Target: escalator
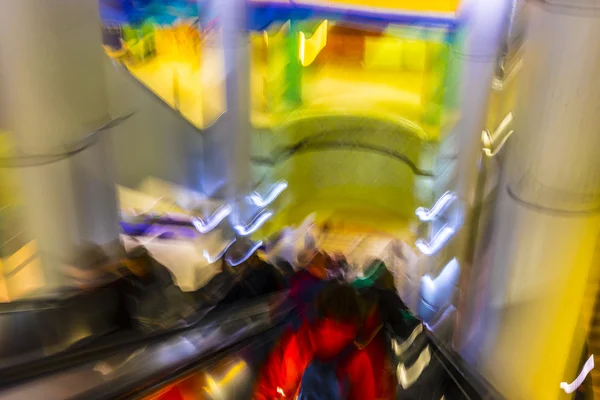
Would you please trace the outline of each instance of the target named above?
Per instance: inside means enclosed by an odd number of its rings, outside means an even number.
[[[281,332],[281,328],[277,327],[247,341],[241,343],[223,352],[198,360],[175,372],[163,375],[165,379],[159,382],[147,381],[132,391],[114,397],[106,396],[98,397],[103,399],[114,398],[159,399],[164,400],[176,398],[185,399],[249,399],[262,363]],[[405,389],[399,386],[396,399],[498,399],[502,398],[492,387],[460,360],[456,354],[439,343],[428,333],[424,333],[423,348],[427,345],[431,359],[421,373],[418,381]],[[181,397],[169,397],[174,394]]]
[[[434,178],[445,166],[437,159],[452,117],[443,112],[445,97],[452,97],[452,91],[443,90],[452,78],[448,59],[449,43],[456,41],[452,27],[443,21],[443,28],[407,29],[385,25],[389,38],[379,42],[381,32],[371,35],[338,27],[330,31],[330,49],[317,41],[329,24],[325,22],[303,21],[281,37],[272,29],[259,30],[251,35],[252,58],[268,52],[267,62],[254,62],[253,82],[262,78],[262,68],[273,70],[265,74],[264,90],[252,91],[253,147],[253,173],[290,181],[288,204],[276,204],[278,215],[258,236],[263,237],[295,222],[291,215],[306,216],[305,209],[326,206],[329,210],[349,209],[332,219],[346,221],[358,211],[379,209],[378,221],[400,220],[408,226],[417,205],[430,205],[442,188],[433,188]],[[204,309],[198,320],[188,322],[186,326],[149,335],[94,325],[97,316],[114,311],[110,291],[89,297],[70,296],[47,302],[14,303],[6,308],[7,326],[15,327],[2,346],[17,356],[28,352],[12,343],[39,343],[38,352],[29,358],[17,357],[0,367],[1,399],[34,398],[57,399],[162,398],[174,388],[195,398],[249,398],[257,371],[286,323],[285,293],[232,305]],[[202,84],[185,84],[187,78],[167,65],[163,68],[149,62],[162,44],[167,58],[177,52],[188,62],[188,48],[171,49],[169,39],[182,34],[195,50],[198,45],[195,19],[167,28],[154,29],[150,23],[131,26],[105,26],[104,39],[109,54],[120,61],[119,79],[131,86],[150,88],[153,109],[167,110],[147,120],[162,122],[152,127],[140,113],[135,120],[144,136],[133,145],[119,145],[122,158],[129,158],[131,150],[152,141],[161,154],[167,153],[161,144],[182,143],[172,138],[173,129],[192,134],[194,138],[180,148],[194,173],[172,173],[198,183],[198,153],[211,153],[210,142],[199,149],[198,128],[207,127],[223,113],[223,80],[203,78]],[[403,364],[415,376],[416,382],[407,386],[398,398],[462,399],[500,397],[426,329],[419,336],[413,358]],[[353,263],[362,264],[361,251],[379,254],[389,247],[385,240],[358,240],[350,234],[343,241],[333,235],[322,240],[327,252],[353,253]],[[311,110],[298,108],[300,118],[282,129],[274,128],[289,111],[271,108],[291,99],[293,104],[300,85],[309,83],[316,95],[303,99]],[[295,55],[291,68],[281,66],[280,54],[301,45],[316,54],[302,54],[306,81],[296,80],[300,61]],[[44,336],[19,340],[24,331],[32,336],[51,325],[56,335],[62,325],[70,332],[68,340]],[[34,325],[11,323],[15,308],[24,315],[39,314]],[[331,106],[339,103],[358,115],[328,116]],[[172,175],[158,170],[153,156],[147,166],[135,166],[145,174]],[[360,44],[361,54],[339,52],[346,40]],[[404,288],[417,303],[419,276]],[[356,93],[365,99],[358,107],[346,90],[353,87],[364,89]],[[160,144],[154,132],[168,125],[167,133]],[[329,58],[350,63],[347,68],[329,64]],[[384,53],[400,53],[399,48],[405,49],[397,59],[388,59]],[[136,104],[125,96],[114,96],[120,103]],[[422,354],[427,354],[425,365],[414,369]],[[394,94],[381,89],[394,81]],[[220,59],[203,53],[202,62]],[[389,115],[403,115],[406,119],[389,121]],[[362,64],[368,66],[368,74],[358,73]],[[378,113],[381,108],[387,109],[387,119]],[[210,93],[210,99],[200,97],[197,92]],[[340,26],[348,22],[336,14]],[[82,332],[92,325],[98,332]],[[330,97],[332,87],[341,93]],[[176,118],[177,130],[168,124]],[[347,204],[333,203],[341,197]]]
[[[13,364],[0,372],[3,383],[0,398],[42,398],[53,399],[76,398],[114,398],[139,389],[148,383],[157,384],[174,372],[208,358],[214,354],[229,351],[257,335],[264,335],[277,329],[289,309],[282,307],[283,294],[279,293],[240,305],[218,307],[210,312],[200,321],[186,328],[168,330],[152,336],[131,332],[116,332],[79,345],[50,357],[33,359]]]
[[[167,399],[164,395],[176,388],[177,393],[188,393],[186,398],[211,399],[240,399],[249,398],[254,384],[254,380],[263,361],[281,333],[282,326],[259,321],[254,326],[239,321],[216,328],[200,327],[183,332],[161,342],[130,348],[108,356],[98,355],[93,361],[89,361],[38,377],[0,392],[0,399],[40,398],[53,399],[73,398],[78,399],[108,399],[125,398],[148,399],[152,398]],[[398,394],[398,399],[466,399],[501,398],[492,388],[450,351],[427,334],[427,338],[431,359],[427,367],[421,372],[420,381]],[[212,377],[220,374],[224,370],[237,370],[235,379],[223,377],[215,384]],[[194,397],[189,397],[190,384],[195,390]],[[205,382],[207,390],[202,391],[203,386],[198,386],[198,381]]]
[[[0,399],[42,398],[49,399],[110,399],[114,398],[169,399],[170,393],[179,393],[177,398],[201,398],[240,399],[249,398],[256,376],[266,356],[286,326],[287,317],[293,310],[287,302],[287,292],[278,292],[249,301],[218,306],[206,313],[200,320],[185,327],[162,332],[152,336],[131,332],[115,332],[88,340],[49,357],[20,360],[0,369],[3,388],[0,392]],[[406,387],[399,391],[398,398],[423,399],[460,399],[501,398],[444,343],[439,342],[427,329],[421,329],[415,337],[405,341],[412,343],[410,353],[403,362],[410,376],[417,373],[415,382],[403,383]],[[353,260],[368,259],[367,254],[382,254],[389,245],[385,239],[366,236],[357,239],[355,235],[329,234],[320,241],[330,252],[344,252]],[[37,320],[47,322],[44,326],[49,327],[48,321],[58,318],[57,310],[86,304],[80,298],[43,303],[50,312]],[[102,294],[88,300],[88,304],[109,304],[108,297],[102,298]],[[20,311],[31,311],[36,302],[21,302]],[[68,328],[68,313],[59,323]],[[19,343],[14,333],[10,338],[13,343]],[[419,366],[425,353],[428,359],[423,365]],[[89,314],[91,318],[99,316],[98,312]]]
[[[234,268],[226,268],[215,274],[198,291],[186,292],[177,286],[176,278],[168,268],[159,263],[143,249],[138,249],[119,263],[121,272],[108,282],[85,283],[78,289],[67,289],[52,295],[30,292],[28,297],[0,305],[0,323],[3,333],[0,343],[0,379],[3,387],[16,386],[42,376],[121,353],[170,341],[173,337],[193,331],[214,333],[215,328],[221,328],[219,345],[228,346],[257,332],[252,328],[249,334],[244,330],[238,332],[236,323],[242,321],[241,326],[252,327],[260,322],[259,331],[267,321],[269,326],[277,323],[287,311],[285,289],[274,268],[264,263],[245,263]],[[82,257],[90,258],[90,253]]]

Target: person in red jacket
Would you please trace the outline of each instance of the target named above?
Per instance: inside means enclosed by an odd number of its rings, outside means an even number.
[[[290,280],[289,296],[291,300],[296,308],[298,313],[302,318],[306,318],[306,314],[312,303],[325,283],[327,278],[327,269],[326,265],[328,261],[325,254],[318,252],[312,256],[311,260],[305,264],[305,266],[293,275]]]
[[[315,359],[326,362],[335,359],[347,349],[351,350],[335,365],[339,386],[344,386],[350,400],[376,400],[375,379],[372,373],[373,369],[368,354],[354,347],[354,342],[362,322],[362,315],[358,295],[352,287],[335,282],[329,282],[318,295],[316,302],[317,313],[319,318],[313,323],[305,321],[298,331],[289,330],[283,334],[279,342],[271,352],[262,368],[256,383],[253,400],[293,399],[298,394],[305,369]]]
[[[360,296],[365,312],[365,317],[363,325],[357,335],[356,344],[358,348],[363,350],[369,358],[375,380],[375,395],[377,400],[392,400],[396,398],[396,393],[397,381],[390,357],[388,344],[384,333],[382,329],[384,322],[381,315],[380,304],[380,298],[375,291],[368,290]]]
[[[330,256],[322,251],[317,251],[307,256],[311,260],[303,262],[303,267],[290,277],[289,297],[296,309],[297,316],[301,320],[314,320],[314,302],[317,296],[329,280],[340,280],[343,276],[343,263],[340,259],[339,255]]]

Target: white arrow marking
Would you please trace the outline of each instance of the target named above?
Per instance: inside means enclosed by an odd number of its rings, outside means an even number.
[[[564,390],[568,394],[573,392],[582,384],[586,377],[589,373],[594,367],[594,355],[591,355],[584,365],[582,370],[577,378],[573,382],[569,384],[566,382],[560,382],[560,388]]]

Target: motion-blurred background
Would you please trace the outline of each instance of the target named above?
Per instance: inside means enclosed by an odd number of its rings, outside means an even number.
[[[600,211],[600,86],[594,82],[600,67],[600,4],[594,0],[31,0],[0,0],[0,386],[0,398],[45,399],[84,398],[251,398],[272,347],[279,345],[299,304],[295,300],[295,279],[307,270],[311,276],[353,282],[359,296],[381,276],[374,259],[393,275],[394,287],[386,289],[408,307],[401,318],[416,319],[424,334],[421,342],[384,329],[395,398],[496,398],[519,399],[600,398],[600,373],[587,362],[600,352],[600,300],[598,296]],[[402,340],[416,344],[418,354],[408,361],[396,350]],[[327,256],[324,268],[315,254]]]

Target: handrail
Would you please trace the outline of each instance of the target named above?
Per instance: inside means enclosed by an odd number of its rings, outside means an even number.
[[[150,334],[130,334],[120,335],[116,334],[103,338],[88,346],[82,346],[52,355],[19,363],[14,363],[7,367],[0,368],[0,380],[3,386],[16,385],[39,378],[44,375],[57,372],[61,370],[78,366],[120,353],[134,351],[145,346],[152,346],[181,334],[205,328],[220,326],[228,321],[236,321],[243,320],[248,314],[255,315],[267,315],[269,310],[280,305],[283,292],[276,292],[243,304],[221,305],[207,308],[198,314],[198,318],[187,326],[174,328]],[[14,305],[25,311],[41,308],[48,309],[56,308],[63,300],[55,299],[53,300],[25,300],[17,302]]]
[[[462,356],[445,343],[440,341],[431,331],[426,332],[432,344],[435,348],[434,356],[439,361],[446,372],[460,389],[464,398],[471,399],[505,399],[476,369],[465,361]]]

